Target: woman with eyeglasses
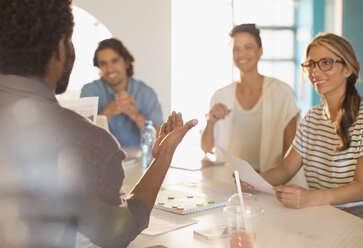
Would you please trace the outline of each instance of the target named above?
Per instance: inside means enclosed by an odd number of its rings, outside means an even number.
[[[318,94],[322,97],[323,103],[312,108],[300,123],[293,143],[282,162],[278,166],[260,174],[273,185],[278,199],[285,205],[292,208],[300,208],[319,205],[336,205],[359,201],[363,200],[363,102],[355,87],[359,74],[360,66],[352,46],[348,41],[341,37],[330,33],[318,34],[307,46],[305,61],[302,65],[302,69],[307,75]],[[310,189],[305,189],[295,185],[284,185],[300,168],[304,168],[305,176]]]
[[[224,160],[219,147],[240,158],[247,161],[258,171],[264,171],[271,168],[271,164],[280,163],[284,154],[290,146],[295,135],[299,110],[296,106],[293,90],[288,85],[277,79],[261,75],[258,71],[258,63],[263,52],[259,29],[253,24],[242,24],[234,27],[230,33],[232,44],[234,65],[240,70],[240,80],[216,91],[210,102],[210,110],[207,116],[207,125],[202,134],[201,143],[202,150],[206,153],[211,152],[215,148],[217,162]]]

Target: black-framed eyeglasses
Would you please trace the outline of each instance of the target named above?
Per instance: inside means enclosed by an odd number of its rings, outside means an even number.
[[[318,61],[309,60],[301,64],[302,67],[305,72],[312,72],[316,65],[317,64],[321,71],[328,71],[332,69],[334,63],[340,63],[344,64],[345,63],[344,61],[330,58],[323,58]]]

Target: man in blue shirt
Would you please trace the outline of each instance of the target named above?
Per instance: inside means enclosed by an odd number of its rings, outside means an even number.
[[[81,97],[99,96],[98,114],[107,116],[110,131],[117,139],[122,147],[132,146],[138,146],[140,143],[140,131],[144,128],[146,120],[152,120],[157,133],[159,133],[159,128],[162,123],[162,116],[161,107],[156,94],[154,90],[141,81],[133,79],[133,66],[134,58],[123,44],[117,39],[112,38],[101,41],[95,52],[93,62],[100,70],[101,78],[85,85],[81,91]]]

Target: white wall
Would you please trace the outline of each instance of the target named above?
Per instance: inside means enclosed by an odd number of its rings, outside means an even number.
[[[168,115],[171,107],[171,0],[77,0],[73,0],[73,4],[85,10],[94,16],[108,28],[115,37],[123,41],[126,46],[134,56],[135,60],[135,64],[134,69],[135,73],[134,77],[143,81],[153,88],[157,94],[162,107],[164,120]]]

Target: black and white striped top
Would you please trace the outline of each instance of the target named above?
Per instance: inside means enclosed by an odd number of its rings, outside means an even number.
[[[361,101],[358,117],[355,123],[350,127],[349,132],[351,139],[350,147],[344,151],[334,152],[334,149],[339,143],[338,137],[335,131],[336,122],[328,119],[324,109],[324,103],[311,108],[300,123],[293,144],[294,149],[303,157],[303,165],[306,178],[308,184],[311,189],[321,189],[334,188],[352,181],[357,163],[357,159],[363,155],[363,101]]]

